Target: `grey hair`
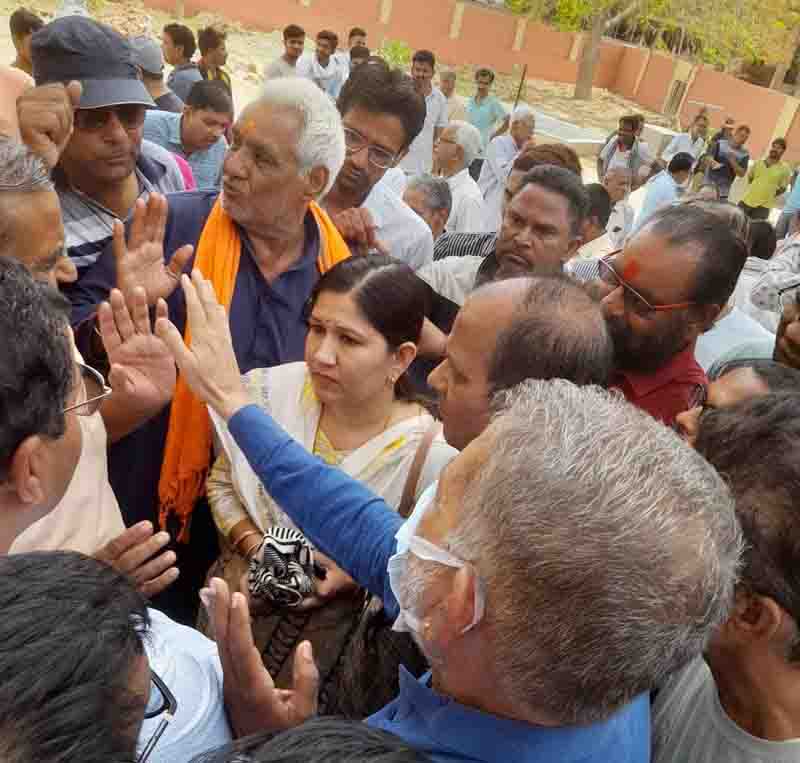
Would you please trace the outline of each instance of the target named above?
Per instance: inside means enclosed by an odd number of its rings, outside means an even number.
[[[424,195],[425,203],[431,211],[438,211],[442,210],[446,211],[449,217],[452,207],[452,193],[447,180],[441,177],[437,177],[427,174],[421,174],[413,177],[409,182],[407,188],[420,191]]]
[[[514,124],[518,122],[526,122],[532,126],[535,126],[535,114],[531,107],[525,104],[520,104],[512,111],[510,119],[510,124]]]
[[[485,641],[499,681],[498,691],[520,707],[543,712],[565,724],[583,724],[603,719],[640,694],[650,690],[702,652],[711,635],[728,617],[739,568],[742,540],[730,492],[716,471],[677,435],[615,394],[593,387],[580,388],[564,380],[542,381],[528,380],[498,397],[502,409],[487,430],[492,439],[486,461],[467,486],[458,527],[445,538],[445,548],[475,565],[486,590]]]
[[[47,165],[26,146],[10,138],[0,137],[0,193],[7,192],[27,193],[38,191],[50,191],[54,188]]]
[[[468,168],[480,154],[482,147],[482,137],[480,131],[473,125],[463,121],[457,120],[453,120],[449,122],[448,127],[454,128],[454,138],[456,142],[462,149],[464,154],[465,164]]]
[[[453,79],[453,80],[457,79],[457,74],[454,70],[450,69],[443,69],[445,70],[440,70],[439,75],[440,81],[447,79]]]
[[[327,168],[329,175],[327,185],[320,195],[320,199],[326,195],[333,185],[345,159],[345,139],[340,115],[333,100],[316,85],[308,79],[297,77],[270,80],[266,82],[259,97],[254,103],[264,105],[280,105],[294,108],[302,117],[303,124],[298,150],[301,169],[305,172],[321,166]]]

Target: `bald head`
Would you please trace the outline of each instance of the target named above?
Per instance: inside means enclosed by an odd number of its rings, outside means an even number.
[[[431,374],[428,382],[440,394],[440,409],[446,439],[454,448],[463,449],[485,429],[490,419],[492,397],[496,392],[508,389],[527,379],[545,379],[564,378],[577,384],[607,385],[613,359],[613,348],[599,304],[574,283],[563,278],[520,277],[487,284],[474,292],[460,310],[448,339],[446,358]]]

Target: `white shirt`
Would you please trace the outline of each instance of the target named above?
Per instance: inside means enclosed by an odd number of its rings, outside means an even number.
[[[491,140],[486,150],[484,160],[478,182],[478,186],[482,191],[485,203],[485,216],[483,230],[488,232],[499,230],[502,220],[502,204],[504,195],[505,185],[514,163],[519,153],[519,149],[513,138],[508,134],[503,134]]]
[[[478,185],[469,173],[468,167],[464,169],[447,179],[450,187],[452,198],[452,207],[446,226],[446,231],[450,233],[466,233],[483,232],[485,223],[485,212],[483,195]]]
[[[479,269],[484,261],[484,257],[469,255],[457,257],[448,257],[429,264],[417,272],[418,276],[427,282],[436,293],[456,304],[462,306],[469,295],[474,289]]]
[[[454,91],[448,99],[447,97],[447,109],[448,121],[468,121],[466,107],[466,100],[455,92]]]
[[[299,57],[296,67],[296,75],[310,79],[332,98],[336,98],[343,83],[341,68],[335,58],[331,55],[327,66],[323,67],[318,60],[316,53],[304,53]]]
[[[695,358],[702,368],[707,372],[718,359],[743,343],[760,342],[775,342],[775,335],[768,330],[741,309],[734,306],[727,314],[715,322],[712,328],[698,337],[695,348]]]
[[[405,262],[415,270],[433,261],[433,239],[431,231],[427,224],[386,184],[378,182],[372,189],[362,206],[369,211],[376,228],[376,238],[387,247],[392,257]]]
[[[444,128],[448,125],[448,106],[446,96],[434,85],[430,94],[426,96],[426,114],[423,129],[412,143],[407,154],[399,165],[407,174],[412,176],[430,172],[432,167],[435,129]]]
[[[606,232],[581,246],[576,253],[575,258],[586,259],[598,259],[606,256],[614,251],[618,248],[607,232]]]
[[[702,658],[697,658],[682,670],[675,674],[657,694],[652,709],[653,747],[652,763],[800,763],[800,739],[774,743],[751,736],[728,717],[720,703],[715,683],[709,668]]]
[[[398,167],[392,167],[385,172],[379,183],[383,184],[390,189],[396,194],[402,198],[407,186],[408,179],[405,173]]]
[[[770,261],[755,257],[748,257],[737,281],[737,285],[731,298],[733,304],[774,335],[778,328],[782,311],[779,306],[774,310],[758,306],[752,301],[751,293],[767,271]]]
[[[223,691],[223,674],[216,644],[194,629],[178,624],[158,610],[148,609],[152,626],[144,643],[151,669],[160,677],[175,697],[177,704],[176,715],[154,748],[148,763],[187,763],[196,756],[233,741],[225,710]],[[146,744],[159,724],[160,717],[144,720],[137,744],[140,750]]]
[[[332,57],[335,62],[339,66],[342,85],[349,78],[351,70],[351,65],[350,50],[345,51],[338,51],[334,53]]]
[[[641,208],[632,231],[634,233],[639,230],[656,211],[671,204],[679,199],[684,189],[678,184],[667,170],[663,170],[649,180],[645,186],[645,197]]]
[[[606,230],[612,241],[617,249],[622,248],[633,227],[635,216],[635,212],[632,206],[626,200],[621,200],[614,205],[611,212]]]
[[[678,153],[689,153],[696,161],[705,150],[705,140],[700,136],[693,142],[689,133],[681,133],[674,137],[662,153],[661,157],[664,162],[668,164],[671,159]]]
[[[284,58],[282,55],[266,66],[263,75],[265,80],[289,77],[300,76],[295,65],[288,63]]]

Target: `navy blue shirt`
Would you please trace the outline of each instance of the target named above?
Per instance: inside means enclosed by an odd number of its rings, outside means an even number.
[[[320,241],[319,231],[312,214],[308,212],[305,220],[306,238],[304,254],[296,264],[269,284],[259,270],[246,235],[241,229],[242,249],[240,263],[229,313],[231,330],[236,356],[243,374],[255,368],[272,366],[303,359],[307,329],[304,308],[319,275],[317,264]],[[109,448],[109,477],[127,525],[146,519],[155,520],[158,515],[158,487],[169,418],[168,406],[162,413]],[[168,195],[169,212],[165,232],[165,260],[169,261],[176,250],[187,244],[197,245],[205,223],[217,198],[216,192],[199,191]],[[98,303],[106,298],[116,283],[115,258],[109,247],[85,274],[65,291],[73,306],[73,325],[81,324],[95,314]],[[184,330],[186,313],[183,292],[178,287],[168,299],[169,317],[180,331]]]
[[[253,404],[240,409],[228,422],[229,430],[267,491],[312,543],[367,589],[381,598],[389,618],[399,615],[399,606],[390,585],[387,567],[389,558],[397,551],[396,534],[403,522],[396,511],[354,478],[316,458],[278,426],[264,410]],[[400,696],[365,722],[395,734],[439,763],[646,763],[650,758],[650,709],[648,696],[644,693],[605,720],[582,726],[544,727],[492,715],[464,705],[431,689],[429,673],[418,680],[400,667]]]

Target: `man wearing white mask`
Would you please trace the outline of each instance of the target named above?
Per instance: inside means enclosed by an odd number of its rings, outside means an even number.
[[[596,389],[580,389],[565,380],[527,382],[503,396],[500,413],[477,439],[445,469],[435,499],[418,508],[406,533],[396,540],[402,520],[373,495],[336,469],[326,467],[283,433],[258,406],[249,405],[229,343],[227,320],[208,283],[198,274],[183,278],[192,328],[191,351],[165,319],[158,326],[193,389],[223,417],[268,490],[321,550],[339,558],[350,574],[381,596],[389,617],[397,616],[396,629],[411,631],[431,663],[432,672],[417,680],[401,670],[400,697],[366,722],[398,735],[437,761],[621,761],[635,763],[649,761],[649,691],[659,679],[699,653],[712,630],[726,616],[736,577],[740,538],[728,489],[712,468],[665,429],[618,398]],[[307,643],[297,649],[294,688],[277,692],[253,647],[244,595],[230,597],[225,582],[214,579],[207,594],[225,672],[226,707],[238,734],[298,725],[313,713],[319,678]]]
[[[640,211],[633,228],[632,233],[638,231],[657,210],[678,201],[684,192],[694,164],[694,160],[690,153],[678,153],[670,161],[667,168],[650,179],[646,185],[645,197]]]

